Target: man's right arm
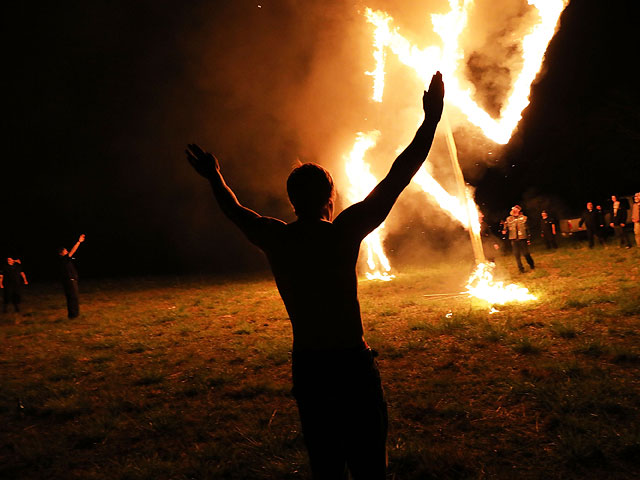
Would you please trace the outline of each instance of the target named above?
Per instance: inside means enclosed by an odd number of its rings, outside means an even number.
[[[69,258],[73,257],[73,256],[79,247],[82,242],[84,242],[85,238],[85,236],[86,235],[82,234],[76,243],[69,252],[68,255]]]
[[[344,223],[353,228],[363,237],[375,229],[384,221],[401,192],[406,188],[425,160],[431,147],[437,125],[441,117],[443,108],[444,86],[440,72],[437,72],[432,78],[428,91],[423,94],[423,106],[425,117],[414,138],[404,151],[397,157],[387,175],[371,192],[364,200],[349,207],[337,217],[335,223]]]
[[[240,204],[236,196],[230,187],[226,183],[220,171],[219,163],[216,157],[210,153],[203,150],[197,145],[191,143],[186,151],[187,158],[192,166],[198,173],[209,181],[218,204],[225,215],[240,228],[243,233],[254,243],[258,242],[260,227],[273,220],[267,217],[263,217],[254,211]]]

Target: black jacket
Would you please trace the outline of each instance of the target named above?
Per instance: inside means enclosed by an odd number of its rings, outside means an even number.
[[[579,228],[584,224],[588,230],[594,230],[604,224],[604,219],[602,213],[595,209],[590,210],[585,210],[582,215],[579,224]]]

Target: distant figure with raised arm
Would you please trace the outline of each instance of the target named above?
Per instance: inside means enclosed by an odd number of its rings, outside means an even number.
[[[59,260],[59,268],[60,280],[63,286],[67,302],[68,318],[71,319],[79,316],[79,298],[78,275],[77,269],[75,268],[73,256],[82,242],[86,241],[83,233],[70,251],[63,247],[58,250]]]
[[[20,312],[21,295],[22,285],[28,285],[27,278],[21,267],[21,261],[8,257],[5,264],[0,272],[0,287],[3,291],[3,312],[7,313],[9,304],[13,304],[15,312]]]
[[[387,175],[364,200],[349,207],[333,219],[335,192],[331,174],[319,165],[308,163],[294,169],[287,180],[287,192],[298,220],[288,224],[278,219],[263,216],[241,205],[221,174],[218,159],[194,145],[188,145],[187,157],[193,168],[210,182],[215,197],[225,215],[239,227],[246,237],[266,254],[293,328],[293,393],[296,399],[314,479],[346,479],[349,471],[353,479],[385,480],[386,464],[387,409],[374,353],[365,340],[357,291],[356,264],[362,240],[385,220],[396,200],[426,159],[443,109],[444,86],[439,72],[433,76],[428,92],[423,95],[424,120],[411,143],[396,159]]]

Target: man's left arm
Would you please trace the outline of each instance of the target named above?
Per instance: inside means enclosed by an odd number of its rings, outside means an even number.
[[[444,86],[440,72],[437,72],[432,78],[428,91],[423,92],[423,108],[425,116],[412,141],[394,161],[388,173],[369,194],[365,199],[349,207],[338,216],[334,222],[348,224],[363,238],[377,227],[384,221],[400,194],[410,182],[425,160],[431,148],[437,125],[440,120],[443,108]]]

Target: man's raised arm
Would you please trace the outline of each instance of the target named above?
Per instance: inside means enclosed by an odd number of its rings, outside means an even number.
[[[364,200],[348,208],[337,218],[336,222],[345,221],[351,224],[362,233],[367,234],[376,228],[383,222],[400,194],[410,182],[425,160],[431,147],[437,125],[441,117],[443,108],[444,86],[441,73],[437,72],[432,78],[428,91],[424,92],[423,99],[423,106],[425,117],[413,140],[396,159],[387,175],[372,191]]]
[[[82,242],[84,242],[85,238],[85,234],[81,234],[78,240],[71,249],[68,254],[69,257],[73,257],[73,256],[79,247]]]
[[[203,150],[196,144],[189,144],[186,152],[188,161],[196,171],[210,182],[214,195],[224,214],[240,228],[245,234],[250,235],[252,222],[262,217],[255,212],[241,205],[231,188],[226,184],[220,170],[219,162],[215,156],[210,153]]]

